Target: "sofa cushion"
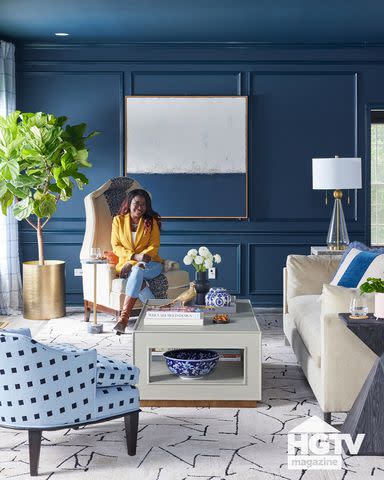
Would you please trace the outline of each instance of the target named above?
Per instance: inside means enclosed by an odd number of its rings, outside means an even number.
[[[329,284],[337,268],[339,260],[330,256],[319,256],[289,255],[287,259],[287,298],[288,300],[298,296],[307,295],[320,295],[324,283]]]
[[[329,284],[323,284],[323,291],[321,297],[321,317],[327,314],[334,314],[346,312],[349,312],[351,299],[360,291],[358,289],[348,288],[340,286],[336,286]],[[367,301],[368,309],[369,313],[374,311],[374,293],[365,294]]]
[[[320,321],[321,309],[321,303],[316,301],[320,295],[301,295],[290,299],[288,305],[290,315],[292,315],[297,329],[308,351],[318,367],[320,367],[321,361],[321,325]]]
[[[341,261],[337,271],[330,284],[351,288],[355,288],[358,287],[370,277],[379,278],[383,277],[384,267],[384,249],[374,250],[363,250],[359,248],[351,248]]]
[[[342,257],[341,257],[339,265],[335,273],[335,275],[336,275],[340,267],[343,263],[344,260],[349,253],[352,249],[357,249],[361,251],[373,251],[380,254],[384,254],[384,248],[376,247],[370,247],[361,242],[357,241],[354,241],[349,244],[343,253]]]

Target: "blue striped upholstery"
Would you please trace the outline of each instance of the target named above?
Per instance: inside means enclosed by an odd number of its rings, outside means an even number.
[[[337,271],[330,285],[336,285],[351,288],[357,288],[370,277],[380,278],[384,278],[384,250],[372,250],[356,248],[351,247],[343,257],[340,263]]]

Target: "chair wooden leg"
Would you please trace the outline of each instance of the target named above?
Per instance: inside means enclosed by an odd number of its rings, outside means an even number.
[[[124,416],[126,439],[128,455],[132,456],[136,455],[136,451],[137,441],[138,430],[139,412],[133,412]]]
[[[84,322],[89,322],[90,318],[90,315],[91,311],[88,305],[88,301],[84,300]]]
[[[331,412],[323,412],[323,420],[329,424],[331,424]]]
[[[30,472],[30,476],[38,476],[39,458],[40,458],[41,442],[42,430],[28,430],[29,444],[29,450]]]

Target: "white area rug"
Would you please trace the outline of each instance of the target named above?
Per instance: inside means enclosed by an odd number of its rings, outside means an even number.
[[[384,479],[384,459],[380,457],[344,457],[344,469],[336,472],[300,471],[287,470],[287,442],[286,433],[311,415],[322,414],[290,347],[284,345],[281,329],[281,316],[274,314],[257,315],[263,331],[263,403],[256,409],[164,408],[145,408],[140,416],[140,430],[136,457],[129,457],[126,452],[123,423],[122,419],[80,429],[44,433],[40,462],[40,478],[110,480],[223,480],[314,479],[351,480]],[[130,334],[119,337],[111,333],[113,323],[109,317],[99,316],[107,333],[99,335],[88,335],[80,314],[73,314],[64,318],[50,321],[35,337],[39,342],[70,343],[80,347],[95,347],[100,353],[131,362],[132,338]],[[29,479],[27,433],[0,429],[0,478]]]

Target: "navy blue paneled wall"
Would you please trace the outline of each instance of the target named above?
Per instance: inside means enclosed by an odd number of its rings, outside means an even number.
[[[83,196],[110,178],[123,173],[124,137],[124,95],[249,95],[249,220],[169,220],[165,222],[162,237],[162,256],[181,261],[187,249],[204,244],[222,255],[223,261],[218,270],[217,285],[227,286],[236,295],[249,296],[256,305],[280,306],[282,302],[282,268],[289,253],[309,254],[310,246],[324,244],[331,207],[325,207],[322,193],[311,190],[311,157],[367,155],[366,110],[368,104],[384,104],[384,86],[383,51],[379,49],[291,49],[257,48],[253,46],[163,46],[159,45],[105,46],[76,46],[24,45],[18,47],[18,108],[27,111],[45,111],[68,116],[72,123],[85,121],[89,127],[103,132],[90,143],[92,167],[88,172],[91,184],[82,192],[77,192],[69,202],[62,205],[45,230],[46,258],[63,259],[67,262],[67,291],[69,303],[82,303],[81,279],[73,275],[74,268],[79,267],[79,254],[85,227]],[[368,240],[367,174],[364,174],[365,189],[358,193],[357,217],[354,204],[345,208],[351,239]],[[21,252],[24,260],[36,258],[36,240],[33,232],[26,223],[20,227]],[[185,193],[192,201],[197,193],[192,183]],[[152,187],[152,192],[156,206],[156,190]]]

